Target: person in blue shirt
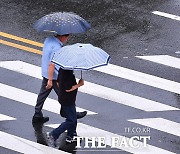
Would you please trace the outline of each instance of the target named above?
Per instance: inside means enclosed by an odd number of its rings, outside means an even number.
[[[46,99],[49,95],[53,88],[56,93],[58,96],[58,89],[57,80],[59,67],[53,63],[51,61],[54,53],[60,49],[63,45],[63,43],[66,43],[69,37],[69,34],[65,34],[67,35],[61,35],[53,36],[46,38],[45,42],[44,43],[42,57],[42,76],[43,78],[42,83],[39,94],[38,95],[36,104],[35,108],[35,112],[32,119],[32,122],[41,122],[45,123],[45,122],[49,121],[49,117],[44,117],[42,111],[43,105]],[[83,117],[87,114],[87,111],[83,111],[85,112],[78,112],[76,113],[77,117],[77,119],[79,119]],[[54,75],[51,77],[49,77],[49,73],[51,73]],[[63,112],[61,109],[61,116],[64,117]],[[50,72],[51,71],[53,72]]]

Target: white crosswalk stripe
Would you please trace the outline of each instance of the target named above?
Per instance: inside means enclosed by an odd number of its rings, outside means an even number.
[[[79,90],[81,92],[89,94],[95,96],[105,99],[121,104],[125,105],[138,109],[146,111],[161,111],[176,110],[180,110],[176,108],[171,106],[170,106],[157,102],[140,97],[123,92],[106,87],[97,84],[91,83],[86,81],[84,86],[80,87]],[[27,63],[20,61],[7,61],[5,62],[0,62],[0,67],[1,67],[14,71],[27,75],[40,79],[42,78],[41,75],[41,68],[37,66]]]
[[[17,101],[28,105],[35,106],[36,104],[37,94],[32,93],[27,91],[10,86],[0,83],[0,96]],[[60,104],[56,100],[49,98],[48,99],[47,97],[46,102],[43,107],[43,109],[44,109],[51,112],[59,114],[60,112]],[[90,111],[86,110],[88,113],[88,115],[94,114],[98,114],[97,113]],[[84,109],[77,107],[77,111],[82,112],[80,111],[84,111]]]
[[[136,71],[132,70],[122,67],[110,64],[111,65],[109,65],[102,67],[96,68],[96,70],[101,72],[105,73],[118,77],[122,78],[136,82],[150,86],[164,90],[171,92],[177,93],[180,94],[180,83],[175,82],[170,80],[165,79],[151,75]]]
[[[0,114],[0,121],[15,120],[17,119],[3,114]]]
[[[179,108],[168,105],[162,103],[123,92],[110,88],[100,85],[89,82],[86,81],[84,86],[79,88],[80,92],[101,98],[118,104],[124,105],[140,110],[148,112],[161,111],[168,111],[179,110]],[[161,78],[147,74],[125,68],[118,66],[110,64],[110,65],[98,68],[95,70],[97,71],[111,75],[119,78],[123,78],[129,80],[146,85],[168,91],[168,92],[180,94],[180,83]],[[2,137],[0,140],[0,146],[10,149],[15,151],[24,153],[24,149],[29,149],[30,152],[46,153],[59,152],[58,150],[48,147],[46,147],[37,143],[0,131]],[[142,116],[142,119],[129,119],[128,121],[132,123],[138,124],[150,127],[163,132],[174,135],[179,136],[180,126],[178,123],[162,118],[148,118],[144,119]],[[25,104],[32,106],[34,106],[37,98],[37,94],[24,90],[20,89],[1,83],[0,84],[0,96],[12,100]],[[27,63],[20,61],[4,61],[0,63],[0,67],[39,79],[42,79],[41,74],[41,68],[37,66]],[[123,136],[97,128],[82,123],[78,123],[77,131],[79,136],[83,136],[91,138],[93,136],[104,136],[107,140],[107,145],[111,146],[111,137],[118,137],[122,138]],[[179,69],[179,59],[174,57],[168,56],[147,56],[143,57],[139,56],[136,58],[139,58],[160,64],[172,67],[175,69]],[[132,153],[168,153],[173,153],[173,152],[148,144],[148,148],[142,149],[137,149],[121,147],[116,147],[118,149]],[[46,102],[42,108],[46,110],[54,113],[59,114],[60,105],[55,99],[47,98]],[[0,114],[0,121],[9,120],[16,120],[15,118]],[[48,125],[48,127],[54,128],[60,125],[56,124]],[[142,141],[135,141],[135,144],[142,146]],[[88,110],[88,115],[93,115],[98,113],[93,112]],[[17,143],[17,146],[13,148],[9,145],[13,143]],[[3,144],[3,138],[8,138],[9,143],[5,141]],[[78,111],[82,111],[85,109],[77,108]],[[128,142],[131,138],[125,137]],[[51,105],[53,102],[53,106]]]
[[[153,11],[152,13],[156,15],[157,15],[168,18],[175,20],[176,20],[180,21],[180,16],[178,16],[171,14],[159,11]]]
[[[17,136],[13,135],[0,131],[0,146],[8,149],[13,150],[17,152],[28,154],[33,154],[31,153],[38,154],[57,154],[61,153],[64,154],[68,154],[67,152],[61,151],[58,150],[44,145],[33,142]]]
[[[164,132],[178,136],[180,136],[180,124],[163,118],[147,118],[145,119],[134,119],[128,120],[128,121],[142,125],[150,127]]]
[[[143,84],[157,88],[180,94],[180,83],[172,81],[158,77],[143,73],[125,68],[118,66],[110,64],[109,65],[101,67],[94,69],[100,72],[106,73],[114,76],[126,79]],[[4,68],[21,73],[37,78],[41,79],[41,68],[37,66],[20,61],[3,61],[5,62],[0,62],[0,67]]]
[[[167,55],[156,55],[154,56],[135,56],[138,58],[146,60],[160,64],[165,65],[170,67],[174,67],[175,68],[180,69],[180,59],[178,58]]]

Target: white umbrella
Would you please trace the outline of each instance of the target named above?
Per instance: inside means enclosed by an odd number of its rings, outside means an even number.
[[[59,51],[55,52],[54,57],[53,55],[52,62],[53,62],[61,67],[61,68],[69,70],[89,70],[98,67],[102,66],[107,65],[110,59],[110,57],[105,51],[100,48],[94,46],[90,44],[87,44],[77,43],[75,44],[62,47]]]

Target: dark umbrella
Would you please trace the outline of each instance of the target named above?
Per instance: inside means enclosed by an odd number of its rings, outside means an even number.
[[[54,32],[60,35],[76,33],[81,33],[86,31],[90,29],[91,27],[89,23],[84,19],[78,15],[74,13],[70,12],[58,12],[56,13],[52,13],[45,16],[36,21],[34,25],[32,26],[39,32],[46,32],[44,31]]]

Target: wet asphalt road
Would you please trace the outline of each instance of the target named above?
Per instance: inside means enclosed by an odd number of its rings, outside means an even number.
[[[110,63],[127,68],[178,82],[180,82],[180,70],[141,60],[134,56],[159,55],[168,55],[179,58],[180,55],[176,52],[180,50],[180,22],[155,15],[151,13],[156,10],[176,15],[180,15],[180,2],[177,0],[135,0],[100,0],[96,1],[88,0],[47,0],[39,1],[31,0],[27,1],[23,0],[1,0],[0,5],[0,12],[1,16],[0,21],[0,27],[1,31],[7,33],[32,40],[43,43],[44,39],[50,34],[38,33],[32,28],[32,24],[38,19],[48,13],[60,11],[68,11],[77,13],[91,23],[92,27],[87,33],[80,35],[73,35],[67,44],[79,42],[89,43],[102,48],[111,55],[111,59]],[[77,106],[99,113],[96,115],[90,115],[79,121],[81,122],[108,131],[119,134],[123,134],[126,127],[138,127],[140,126],[126,121],[130,119],[156,117],[162,117],[180,123],[179,111],[157,112],[150,113],[145,112],[96,97],[82,93],[78,93]],[[180,99],[178,94],[172,93],[140,84],[132,81],[93,71],[88,71],[83,74],[85,80],[128,93],[156,101],[179,108],[180,106]],[[0,130],[35,142],[37,141],[31,121],[34,110],[33,108],[5,98],[0,97],[0,113],[18,118],[12,122],[0,122]],[[35,93],[39,92],[41,81],[15,72],[0,68],[0,82],[6,84]],[[41,56],[1,44],[0,49],[0,61],[15,60],[21,60],[39,66],[41,65]],[[151,130],[151,140],[149,144],[177,153],[180,153],[179,145],[180,141],[178,136],[172,135],[152,129]],[[49,116],[52,124],[64,120],[56,114],[44,110],[44,114]],[[0,148],[0,153],[17,153],[4,148]],[[43,134],[51,128],[43,127]],[[55,94],[51,93],[50,98],[57,99]],[[121,151],[111,153],[127,153]],[[9,39],[2,37],[0,38],[8,41]],[[76,71],[77,77],[79,77],[79,73]],[[17,42],[11,39],[11,42]],[[100,152],[91,152],[95,154]],[[101,152],[105,154],[110,152]]]

